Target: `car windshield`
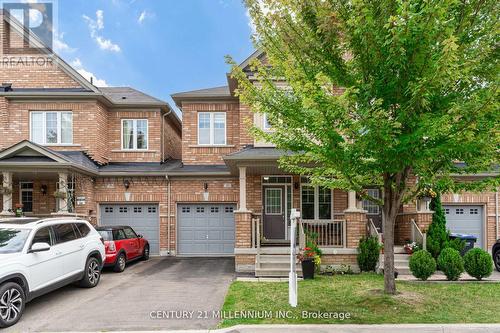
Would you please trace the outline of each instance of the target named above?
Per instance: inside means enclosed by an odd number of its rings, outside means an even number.
[[[29,229],[2,228],[0,228],[0,254],[15,253],[20,252],[23,248],[30,231]]]
[[[112,233],[110,230],[98,230],[99,233],[102,237],[104,241],[108,241],[113,240]]]

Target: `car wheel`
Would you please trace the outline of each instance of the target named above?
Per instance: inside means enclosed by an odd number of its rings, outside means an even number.
[[[80,280],[80,286],[87,288],[91,288],[95,287],[99,283],[101,274],[100,264],[98,260],[94,257],[91,257],[87,260],[84,272],[84,276],[82,280]]]
[[[24,291],[20,285],[16,283],[12,282],[8,282],[0,287],[0,328],[3,328],[11,326],[17,323],[20,319],[24,311],[25,305],[25,296]]]
[[[124,253],[121,253],[118,257],[113,268],[114,272],[122,272],[125,270],[126,262],[126,258]]]
[[[497,250],[494,255],[493,258],[495,264],[496,270],[500,272],[500,250]]]
[[[150,256],[150,249],[149,245],[147,245],[144,247],[142,259],[144,260],[148,260]]]

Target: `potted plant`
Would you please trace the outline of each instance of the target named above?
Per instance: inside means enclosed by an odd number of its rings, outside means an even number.
[[[315,267],[315,263],[316,251],[315,251],[310,247],[305,247],[297,256],[298,260],[301,262],[303,277],[305,279],[314,279]]]
[[[15,213],[16,217],[22,217],[24,215],[23,210],[23,204],[21,203],[16,203],[15,206]]]
[[[420,249],[420,246],[415,242],[410,242],[408,241],[404,246],[404,248],[405,252],[409,255],[411,255]]]
[[[436,197],[437,195],[437,194],[431,187],[427,186],[424,186],[420,191],[417,197],[427,203],[431,201],[431,199]]]

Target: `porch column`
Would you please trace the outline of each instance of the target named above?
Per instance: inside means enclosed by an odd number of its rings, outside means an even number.
[[[3,209],[0,215],[7,216],[15,215],[12,209],[12,197],[13,199],[12,193],[13,189],[12,182],[12,172],[2,172],[3,178],[2,189],[3,187]]]
[[[247,210],[246,197],[246,167],[244,166],[240,166],[239,169],[239,200],[240,204],[239,207],[239,211],[244,212],[249,211]]]
[[[344,215],[346,226],[346,244],[344,244],[344,247],[351,248],[357,248],[360,239],[366,235],[367,231],[367,218],[366,211],[358,207],[358,203],[356,197],[356,191],[348,191],[348,208],[344,211]]]
[[[59,173],[59,187],[58,191],[62,194],[62,196],[58,198],[59,206],[58,214],[63,214],[68,213],[68,195],[67,191],[68,179],[68,174],[66,173]]]

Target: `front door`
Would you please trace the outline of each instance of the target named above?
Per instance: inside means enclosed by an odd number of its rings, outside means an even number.
[[[263,187],[263,221],[264,237],[268,240],[286,240],[286,227],[285,223],[286,219],[286,206],[285,202],[286,196],[286,185],[267,185]]]

